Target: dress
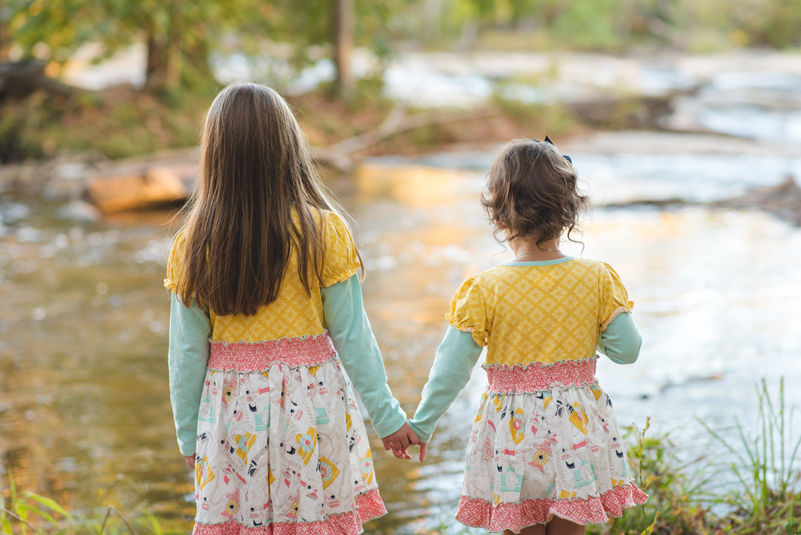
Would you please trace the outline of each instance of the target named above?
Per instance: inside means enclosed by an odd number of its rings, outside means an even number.
[[[511,530],[517,532],[529,525],[547,522],[555,515],[582,525],[607,521],[610,516],[620,516],[624,508],[645,502],[648,498],[633,482],[611,401],[595,380],[596,347],[602,334],[622,314],[629,317],[632,305],[616,272],[604,262],[569,257],[552,261],[504,264],[466,279],[454,296],[447,317],[455,334],[472,337],[472,350],[462,345],[462,357],[475,363],[482,348],[487,347],[485,367],[489,384],[480,401],[468,444],[464,483],[456,519],[467,525],[495,531]],[[411,424],[424,441],[427,430],[443,411],[436,383],[445,373],[433,369],[419,409]],[[635,359],[640,341],[637,333]]]
[[[322,279],[308,297],[297,274],[297,256],[293,250],[278,299],[252,316],[218,316],[206,311],[211,339],[192,348],[186,311],[174,295],[171,325],[170,373],[174,409],[181,453],[196,455],[195,481],[197,513],[194,533],[203,535],[258,534],[358,534],[363,523],[387,512],[378,491],[369,442],[351,384],[337,351],[339,338],[327,330],[326,288],[347,288],[359,266],[352,238],[338,215],[322,211],[326,249]],[[383,380],[363,400],[380,435],[386,436],[405,423],[405,416],[389,391],[377,348],[370,334]],[[179,234],[171,252],[165,285],[177,293],[185,241]],[[197,394],[181,392],[193,372],[185,361],[192,358],[205,368]],[[208,363],[203,355],[191,357],[208,346]],[[352,325],[359,320],[358,314],[347,321]],[[365,355],[347,355],[352,361]],[[194,304],[195,316],[203,319]],[[329,302],[328,307],[342,304]]]

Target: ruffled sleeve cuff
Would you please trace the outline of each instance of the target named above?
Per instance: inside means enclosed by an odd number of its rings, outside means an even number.
[[[475,278],[471,277],[464,282],[453,296],[451,303],[451,310],[445,317],[449,324],[460,331],[471,333],[475,342],[481,346],[489,345],[489,332],[487,327],[486,310],[482,291]]]
[[[612,267],[604,263],[605,272],[602,275],[601,281],[602,286],[601,290],[602,294],[602,308],[599,320],[600,332],[604,332],[610,323],[622,313],[631,313],[634,305],[629,299],[627,291],[619,276]]]
[[[619,315],[623,313],[627,313],[631,314],[631,310],[633,307],[633,302],[629,301],[627,306],[620,306],[614,310],[606,321],[602,324],[600,328],[600,332],[603,333],[607,328]]]

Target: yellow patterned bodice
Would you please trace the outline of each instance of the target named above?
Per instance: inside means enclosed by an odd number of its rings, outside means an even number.
[[[561,262],[542,265],[511,264],[498,266],[470,277],[458,289],[451,302],[451,312],[445,316],[456,329],[471,332],[476,343],[487,347],[486,365],[516,365],[537,362],[548,364],[563,360],[580,360],[594,356],[598,336],[620,312],[630,312],[633,305],[628,299],[627,292],[616,272],[604,262],[575,258],[568,258]]]
[[[333,212],[323,211],[324,222],[325,256],[323,262],[322,281],[313,276],[311,296],[307,294],[298,274],[298,263],[297,252],[292,249],[278,298],[252,316],[237,315],[221,316],[210,313],[212,332],[211,342],[257,342],[318,335],[326,331],[320,289],[345,280],[356,273],[360,265],[353,239],[341,218]],[[176,238],[169,257],[165,287],[178,294],[185,243],[184,234],[179,234]],[[320,216],[313,209],[316,221]]]

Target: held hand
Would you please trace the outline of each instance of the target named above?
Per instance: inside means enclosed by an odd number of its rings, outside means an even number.
[[[411,457],[407,452],[407,448],[411,445],[415,445],[419,443],[419,439],[407,421],[399,430],[381,439],[385,450],[392,450],[393,455],[400,459],[411,459]]]
[[[428,443],[424,442],[419,442],[419,448],[420,446],[419,455],[419,460],[420,462],[424,462],[427,453],[427,449]]]
[[[184,456],[186,462],[189,466],[190,468],[194,469],[195,467],[195,456],[194,454],[190,456]]]

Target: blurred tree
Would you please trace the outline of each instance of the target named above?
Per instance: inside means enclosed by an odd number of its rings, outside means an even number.
[[[745,32],[748,37],[749,44],[782,48],[801,45],[801,0],[734,0],[731,9],[734,16],[736,27]]]
[[[675,47],[691,50],[704,49],[704,39],[710,44],[754,45],[784,48],[801,45],[801,0],[450,0],[451,14],[458,14],[462,26],[478,23],[482,29],[519,29],[523,26],[539,28],[546,32],[553,45],[589,49],[619,49],[640,42],[667,43]]]
[[[274,41],[291,42],[294,46],[294,63],[299,66],[316,61],[320,56],[320,45],[329,50],[337,71],[336,92],[344,97],[352,93],[354,83],[351,68],[351,52],[355,46],[369,47],[381,60],[389,56],[393,39],[404,35],[407,22],[406,8],[419,0],[304,0],[302,9],[298,9],[295,0],[276,0],[274,7],[275,16],[268,20],[250,20],[249,25],[250,33],[263,35]]]
[[[291,0],[127,0],[7,0],[9,27],[15,44],[19,45],[23,59],[35,58],[62,66],[80,46],[89,42],[97,42],[103,46],[102,58],[135,41],[145,41],[147,48],[146,86],[150,90],[174,89],[181,85],[201,85],[214,80],[207,59],[223,35],[245,33],[260,39],[289,42],[295,47],[296,64],[311,60],[307,51],[311,45],[326,45],[331,48],[338,74],[337,81],[340,94],[348,94],[353,86],[349,63],[353,45],[369,45],[382,57],[388,53],[391,28],[405,6],[416,0],[304,0],[302,7]],[[0,11],[0,40],[2,36],[2,11]]]
[[[15,43],[21,48],[23,60],[36,58],[57,65],[63,65],[81,45],[92,42],[102,44],[103,50],[99,58],[108,57],[120,48],[140,39],[144,40],[147,46],[146,86],[150,89],[159,90],[176,88],[196,71],[201,75],[195,79],[207,77],[209,73],[206,44],[211,36],[207,32],[207,20],[226,20],[225,11],[242,0],[211,1],[201,0],[186,2],[179,0],[139,0],[134,2],[125,0],[9,0],[11,34]]]
[[[0,7],[0,62],[4,62],[9,61],[10,57],[11,40],[8,25],[11,13],[10,7],[5,5]]]
[[[336,80],[337,91],[341,96],[348,97],[353,94],[353,80],[350,61],[353,47],[353,29],[354,9],[353,0],[334,0],[333,24],[332,39],[334,46],[334,61],[337,75]]]

